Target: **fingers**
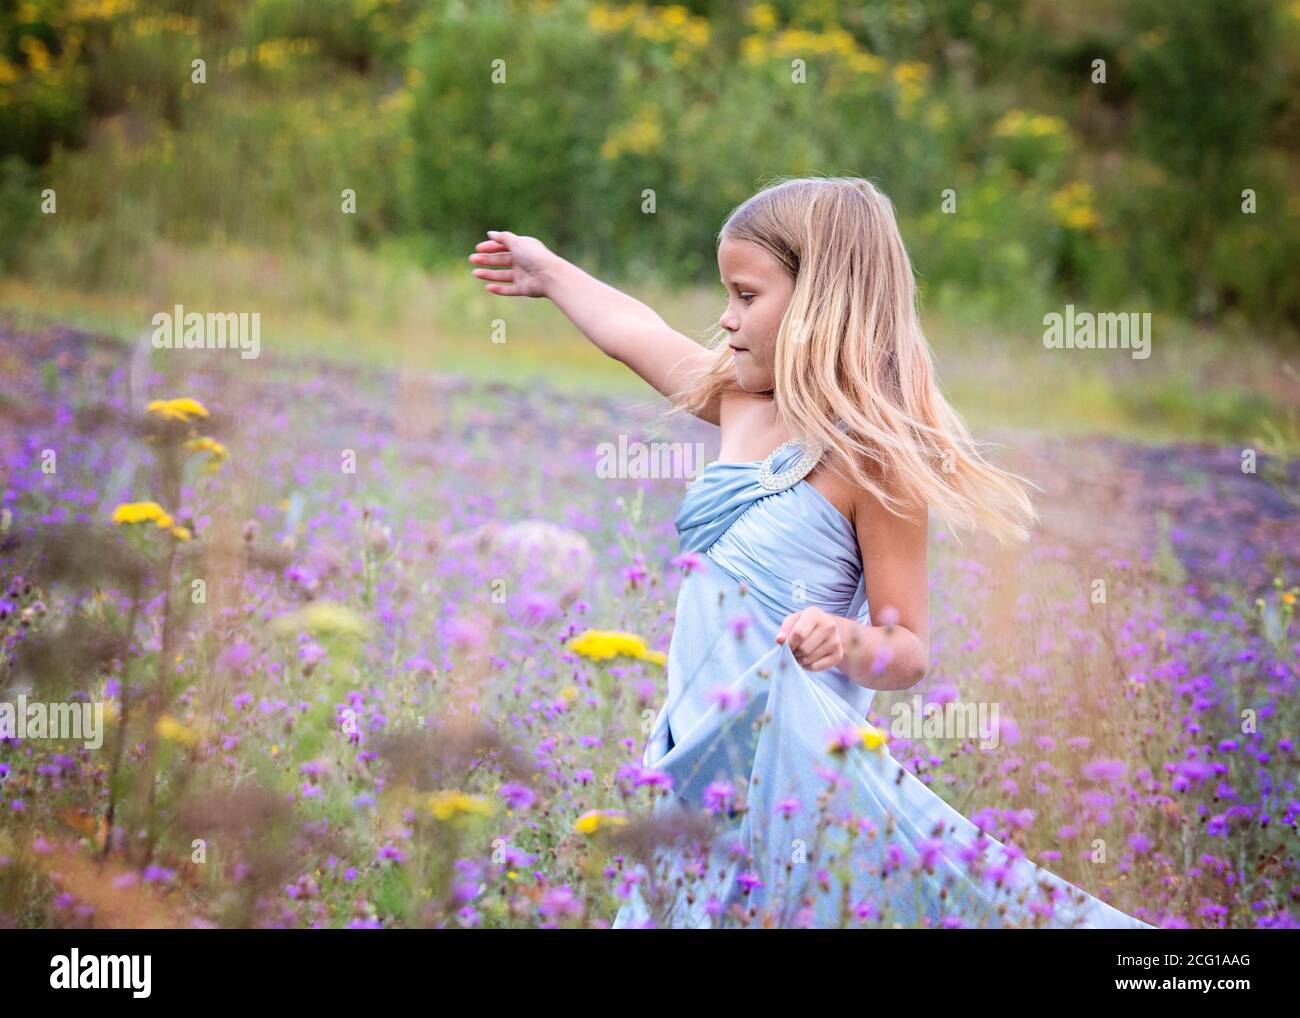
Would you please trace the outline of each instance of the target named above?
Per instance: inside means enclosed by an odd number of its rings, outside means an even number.
[[[788,616],[782,625],[776,639],[777,643],[785,642],[796,655],[800,656],[806,652],[805,647],[809,639],[817,630],[819,621],[816,613],[802,611]],[[820,638],[815,641],[820,643]]]
[[[807,643],[794,653],[797,662],[802,666],[810,670],[819,670],[838,660],[840,655],[833,637],[829,639],[819,639],[815,644]]]
[[[842,655],[842,648],[838,647],[839,634],[833,619],[819,611],[802,610],[789,615],[784,619],[775,639],[776,644],[787,643],[799,664],[811,670],[820,670],[836,663]]]
[[[468,260],[482,266],[498,268],[507,268],[514,265],[514,257],[503,239],[512,238],[513,234],[488,231],[497,238],[480,241],[475,247],[475,252],[468,256]],[[500,277],[488,277],[480,276],[480,278],[502,278]],[[479,274],[476,270],[475,275]]]
[[[485,289],[489,292],[504,296],[517,296],[521,294],[514,284],[514,258],[508,248],[508,243],[515,235],[507,231],[488,231],[489,239],[479,242],[474,253],[468,256],[468,260],[480,266],[473,269],[472,274],[485,282]]]
[[[816,671],[832,667],[842,658],[842,649],[839,645],[839,634],[833,619],[818,611],[803,610],[789,615],[784,619],[776,637],[776,643],[787,643],[799,665],[809,670]]]
[[[495,245],[496,248],[503,250],[508,250],[510,245],[518,239],[516,235],[509,231],[496,231],[491,230],[487,231],[488,241],[480,242],[479,246],[488,245]]]
[[[516,267],[512,260],[498,260],[500,256],[470,256],[470,260],[476,262],[475,267],[483,269],[512,269]]]
[[[825,632],[819,630],[810,634],[803,640],[798,648],[798,656],[805,661],[811,661],[830,652],[834,646],[835,634],[833,630]]]

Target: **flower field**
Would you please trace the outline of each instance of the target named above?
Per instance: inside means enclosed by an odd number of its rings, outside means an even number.
[[[222,351],[139,351],[70,329],[0,330],[0,647],[0,703],[102,704],[102,745],[0,728],[0,926],[607,927],[634,880],[660,902],[678,893],[709,897],[707,881],[668,885],[646,863],[672,838],[708,838],[654,811],[666,785],[639,761],[663,696],[675,593],[697,563],[679,554],[672,522],[684,480],[601,477],[598,447],[621,437],[717,443],[710,427],[603,397],[305,360],[245,362]],[[1004,462],[1039,485],[1040,530],[1016,552],[931,527],[932,671],[913,691],[878,694],[862,740],[827,732],[828,755],[880,751],[895,703],[995,701],[1001,706],[997,749],[981,750],[974,739],[889,737],[888,752],[993,837],[1123,910],[1161,927],[1296,927],[1300,912],[1296,594],[1300,539],[1295,463],[1243,471],[1242,449],[996,434]],[[891,926],[885,896],[845,903],[844,925]],[[771,925],[774,917],[717,905],[728,925]],[[902,882],[924,858],[897,858],[888,879]],[[719,810],[743,809],[744,789],[722,789]],[[811,880],[834,881],[834,867],[811,862]]]

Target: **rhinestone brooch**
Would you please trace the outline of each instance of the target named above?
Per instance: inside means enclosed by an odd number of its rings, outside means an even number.
[[[803,453],[791,467],[778,474],[773,473],[771,467],[778,456],[788,449],[803,445],[799,440],[793,439],[783,443],[771,452],[760,464],[757,479],[760,486],[769,491],[781,491],[800,481],[810,472],[820,459],[824,449],[813,449],[805,448]]]

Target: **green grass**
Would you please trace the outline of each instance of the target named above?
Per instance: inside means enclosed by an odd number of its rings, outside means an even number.
[[[524,385],[540,381],[561,391],[653,400],[655,393],[622,365],[598,352],[549,301],[492,296],[470,272],[469,263],[430,274],[414,268],[399,249],[375,252],[335,245],[297,256],[226,246],[190,249],[159,243],[136,276],[119,276],[104,290],[65,289],[12,278],[0,281],[0,306],[20,325],[64,324],[129,340],[150,334],[152,314],[180,303],[188,309],[260,312],[263,356],[277,359],[311,355],[404,369],[454,373],[482,381]],[[1161,324],[1149,360],[1133,360],[1126,351],[1047,351],[1033,325],[1005,327],[964,319],[950,307],[925,319],[945,393],[974,429],[1027,428],[1065,435],[1103,433],[1149,443],[1177,440],[1248,441],[1286,420],[1281,408],[1294,402],[1295,378],[1286,379],[1268,348],[1224,336],[1199,334],[1175,323]],[[704,287],[671,292],[653,283],[621,284],[689,336],[704,338],[721,308],[722,294]]]

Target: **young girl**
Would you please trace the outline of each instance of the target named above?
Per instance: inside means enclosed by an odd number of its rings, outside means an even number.
[[[702,807],[730,821],[704,858],[665,854],[651,869],[667,868],[668,879],[651,881],[641,867],[627,875],[627,898],[613,925],[711,926],[734,921],[826,926],[874,920],[911,924],[1150,927],[1037,866],[984,833],[893,760],[865,719],[876,690],[902,690],[917,684],[928,668],[927,522],[929,510],[965,529],[983,528],[1003,539],[1024,540],[1035,513],[1018,479],[983,460],[963,422],[938,391],[916,308],[913,272],[888,198],[867,181],[855,178],[787,179],[759,192],[731,213],[719,235],[717,261],[729,301],[708,349],[672,329],[653,310],[554,254],[538,239],[492,230],[470,258],[492,294],[549,298],[604,352],[627,365],[676,405],[721,428],[720,456],[692,482],[675,520],[684,553],[696,554],[680,591],[668,660],[668,701],[658,715],[642,764],[672,778],[672,807]]]

